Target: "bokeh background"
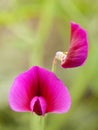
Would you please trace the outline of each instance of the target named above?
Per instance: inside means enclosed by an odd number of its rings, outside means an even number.
[[[9,106],[8,101],[9,92],[12,84],[16,76],[20,73],[26,70],[34,65],[40,65],[49,69],[51,69],[52,62],[55,55],[56,51],[67,51],[70,43],[70,22],[74,21],[79,24],[86,29],[88,33],[89,43],[89,55],[85,66],[73,69],[62,69],[58,61],[57,68],[57,76],[64,81],[65,84],[67,85],[72,96],[73,104],[72,102],[72,107],[69,113],[60,115],[53,114],[49,114],[46,119],[46,130],[98,130],[98,1],[96,0],[0,0],[0,130],[26,130],[30,129],[33,124],[29,122],[32,120],[33,116],[31,117],[30,113],[17,113],[12,111]]]

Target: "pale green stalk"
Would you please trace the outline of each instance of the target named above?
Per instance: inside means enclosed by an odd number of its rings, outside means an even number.
[[[30,121],[30,129],[33,130],[44,130],[45,126],[45,123],[44,116],[39,116],[33,113],[34,114],[29,115],[31,116]]]
[[[42,117],[41,115],[40,119],[41,129],[39,130],[45,130],[45,117]]]
[[[46,0],[48,1],[44,1],[41,12],[40,24],[39,25],[37,33],[35,37],[35,39],[32,45],[31,52],[30,62],[30,66],[35,65],[42,65],[43,57],[44,47],[45,41],[47,38],[49,33],[52,26],[54,14],[55,6],[55,0]],[[45,128],[45,124],[44,119],[41,115],[40,120],[38,116],[34,115],[32,115],[31,119],[30,130],[44,130]],[[35,125],[32,125],[33,124]]]
[[[40,21],[39,26],[37,32],[36,36],[35,34],[35,39],[32,45],[31,55],[30,60],[30,66],[35,64],[42,65],[43,57],[44,48],[45,42],[49,34],[50,30],[52,26],[54,16],[55,8],[55,0],[47,0],[46,2],[45,0],[42,6],[42,9],[40,15],[41,13],[40,17]]]
[[[57,62],[55,58],[54,59],[52,65],[52,70],[51,68],[52,72],[56,72],[56,62]]]

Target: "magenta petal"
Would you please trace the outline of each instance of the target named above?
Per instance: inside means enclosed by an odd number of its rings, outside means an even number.
[[[13,110],[16,111],[22,112],[26,111],[30,111],[31,110],[30,107],[30,102],[33,96],[34,97],[37,93],[38,89],[37,85],[38,86],[36,71],[37,70],[33,67],[32,69],[24,73],[23,73],[16,78],[14,83],[11,89],[9,100],[10,105]]]
[[[66,112],[70,109],[71,105],[71,97],[67,88],[60,79],[58,79],[54,73],[50,71],[40,67],[36,66],[35,66],[28,71],[18,76],[15,81],[11,89],[9,101],[11,108],[15,111],[23,112],[28,111],[30,111],[34,112],[39,115],[44,115],[44,114],[49,112],[60,113]]]
[[[71,24],[71,44],[66,58],[65,62],[62,63],[62,67],[67,68],[77,67],[83,65],[85,62],[87,58],[88,54],[88,44],[87,33],[80,25],[73,22]]]
[[[69,92],[67,88],[63,83],[62,81],[57,78],[55,74],[47,70],[40,68],[42,69],[38,69],[39,77],[41,78],[39,79],[41,86],[39,87],[41,87],[40,91],[42,96],[46,99],[48,105],[47,108],[47,112],[57,113],[61,113],[68,112],[71,106],[71,97]]]
[[[40,95],[40,97],[36,96],[31,100],[30,108],[31,107],[32,112],[34,112],[39,115],[44,115],[46,112],[47,107],[47,103],[45,99],[46,98],[41,97]]]

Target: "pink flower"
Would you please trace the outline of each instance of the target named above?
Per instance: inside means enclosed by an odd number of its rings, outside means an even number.
[[[81,66],[84,64],[87,58],[88,54],[88,42],[86,29],[85,31],[80,25],[73,22],[71,24],[71,42],[68,52],[62,53],[64,52],[60,52],[60,51],[56,53],[56,59],[57,59],[61,60],[61,64],[63,68],[69,68]]]
[[[17,77],[11,89],[9,100],[9,103],[11,107],[14,111],[21,112],[34,112],[39,115],[45,115],[45,113],[50,113],[48,112],[55,113],[61,113],[68,112],[71,106],[71,97],[67,88],[60,79],[58,79],[54,73],[43,68],[36,66],[35,66],[28,70],[28,71],[21,74]]]

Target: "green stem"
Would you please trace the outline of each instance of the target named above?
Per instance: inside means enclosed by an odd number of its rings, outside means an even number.
[[[31,126],[30,130],[44,130],[45,128],[45,122],[44,117],[36,115],[37,114],[30,115],[33,117],[31,117],[31,121],[30,126]]]
[[[45,117],[40,117],[40,121],[41,129],[39,130],[44,130],[45,128]]]
[[[56,58],[54,58],[52,65],[52,70],[51,68],[52,72],[56,72],[56,61],[57,63]]]

